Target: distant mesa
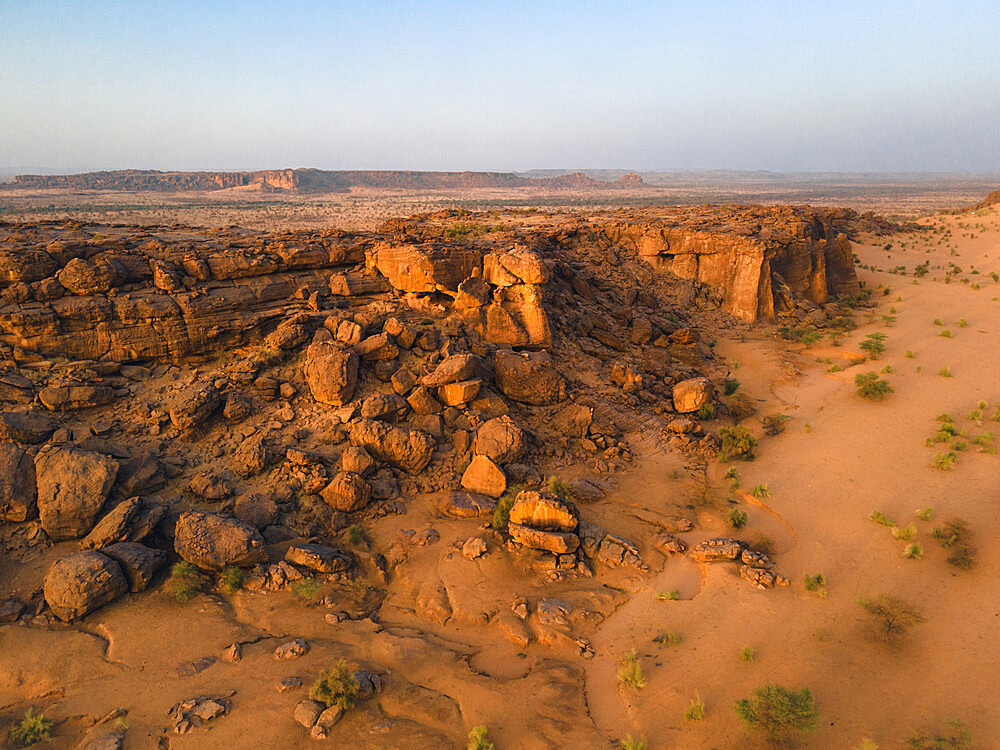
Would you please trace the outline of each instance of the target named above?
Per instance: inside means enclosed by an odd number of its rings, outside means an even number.
[[[1000,190],[996,190],[987,195],[983,202],[974,207],[978,209],[985,208],[994,205],[1000,204]]]
[[[328,192],[345,192],[353,188],[369,188],[391,190],[421,190],[487,188],[610,189],[643,187],[645,183],[637,173],[630,173],[615,181],[594,179],[582,172],[537,178],[502,172],[360,171],[335,171],[312,169],[283,169],[243,172],[167,172],[152,170],[128,170],[106,171],[67,175],[17,175],[6,187],[13,189],[56,189],[110,191],[155,191],[164,192],[238,190],[257,189],[265,191]]]

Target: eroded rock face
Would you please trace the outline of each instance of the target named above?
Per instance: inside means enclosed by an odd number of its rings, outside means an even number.
[[[579,520],[575,509],[567,502],[555,496],[545,492],[529,491],[521,491],[515,500],[510,512],[510,522],[538,529],[545,529],[566,532],[574,531],[577,527]]]
[[[475,373],[481,361],[477,355],[467,353],[448,356],[438,364],[435,370],[422,378],[421,384],[426,387],[433,388],[470,379]]]
[[[44,593],[46,602],[59,619],[67,621],[81,617],[118,597],[128,591],[128,583],[118,563],[106,555],[92,551],[83,551],[66,556],[54,563],[45,576]]]
[[[363,448],[378,459],[394,465],[412,474],[418,473],[426,467],[431,459],[435,443],[432,437],[424,432],[398,427],[374,420],[360,419],[350,425],[350,440],[353,445]]]
[[[34,456],[27,452],[25,447],[17,443],[0,443],[0,520],[18,523],[32,519],[37,511]]]
[[[266,560],[264,541],[257,529],[242,521],[212,513],[197,511],[188,511],[181,514],[176,524],[174,546],[176,552],[185,560],[203,569],[217,571],[229,566],[247,567]]]
[[[359,357],[354,351],[342,349],[327,340],[311,344],[307,350],[304,374],[311,393],[317,401],[336,406],[341,406],[352,398],[357,382]]]
[[[547,352],[525,352],[517,353],[506,350],[499,350],[496,356],[496,379],[498,387],[507,397],[519,402],[537,405],[546,405],[558,403],[565,398],[565,382],[562,376],[555,368]]]
[[[104,455],[67,447],[42,449],[35,458],[35,467],[38,510],[42,527],[54,541],[78,538],[90,532],[113,485],[119,468],[117,461]]]
[[[438,290],[455,292],[462,281],[470,276],[481,264],[481,253],[472,248],[427,244],[415,245],[397,245],[385,244],[378,247],[370,254],[369,263],[378,269],[381,274],[387,278],[394,288],[411,293],[430,293]]]
[[[347,570],[351,565],[351,556],[333,547],[317,544],[303,544],[291,545],[286,552],[285,561],[322,573],[333,573]]]
[[[576,551],[580,543],[579,537],[573,533],[533,528],[512,522],[508,524],[508,532],[515,541],[530,548],[542,550],[557,554],[569,554]]]

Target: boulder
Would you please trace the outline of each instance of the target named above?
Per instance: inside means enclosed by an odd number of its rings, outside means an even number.
[[[429,388],[425,386],[418,386],[408,397],[406,401],[415,414],[420,415],[436,414],[443,411],[443,406],[431,392]]]
[[[568,437],[582,438],[587,436],[593,417],[593,409],[579,404],[567,404],[558,411],[553,419],[553,425],[559,433]]]
[[[455,292],[459,284],[481,266],[481,252],[471,247],[449,245],[415,244],[395,245],[384,243],[376,248],[369,256],[368,263],[379,271],[395,289],[409,293],[426,294],[441,290]]]
[[[175,551],[185,560],[205,570],[218,571],[228,566],[248,567],[266,560],[264,541],[257,529],[245,522],[216,514],[197,511],[188,511],[181,514],[176,524],[174,544]]]
[[[399,356],[399,350],[390,334],[384,332],[363,339],[354,347],[354,351],[363,361],[376,361],[393,359]]]
[[[675,410],[680,413],[690,413],[696,411],[706,404],[710,403],[714,394],[712,382],[702,376],[681,381],[674,385],[672,395]]]
[[[544,550],[556,554],[572,554],[579,548],[579,537],[574,533],[537,529],[511,522],[508,525],[508,532],[513,539],[520,544],[535,549]]]
[[[221,404],[221,400],[217,389],[212,385],[189,388],[175,399],[174,403],[169,413],[172,424],[179,430],[183,432],[189,432],[204,423]]]
[[[565,382],[562,376],[555,368],[547,352],[515,352],[507,350],[499,350],[496,355],[496,382],[502,393],[513,400],[534,405],[548,405],[557,403],[565,399]]]
[[[326,503],[336,510],[344,512],[353,512],[364,508],[368,503],[371,497],[371,488],[368,484],[360,475],[350,471],[342,471],[335,475],[328,485],[319,493]]]
[[[444,514],[454,518],[469,518],[492,517],[496,506],[496,501],[489,496],[459,491],[450,491],[445,493],[441,503],[441,510]]]
[[[61,558],[50,567],[45,577],[43,588],[46,602],[58,619],[67,621],[81,617],[127,592],[128,583],[118,563],[106,555],[92,551],[82,551]]]
[[[93,528],[99,512],[110,492],[118,470],[118,463],[107,456],[70,447],[44,448],[35,458],[35,467],[38,509],[42,527],[54,541],[78,538],[87,534]]]
[[[351,424],[349,434],[351,443],[355,446],[363,448],[380,460],[401,468],[411,474],[418,474],[430,463],[435,445],[434,439],[426,433],[394,426],[376,420],[360,419]]]
[[[531,251],[521,248],[515,248],[506,252],[495,252],[487,254],[483,260],[483,278],[490,284],[497,287],[503,287],[521,284],[543,285],[549,281],[550,274],[541,257]]]
[[[273,497],[269,494],[262,492],[253,492],[248,494],[239,496],[234,502],[233,513],[239,519],[259,529],[263,529],[277,521],[279,517],[279,509]]]
[[[114,389],[104,386],[73,385],[71,386],[50,386],[39,390],[38,397],[43,405],[51,411],[68,411],[105,405],[111,403],[114,398]]]
[[[285,561],[322,573],[333,573],[345,571],[352,565],[351,557],[346,553],[333,547],[317,544],[300,543],[291,545],[286,552]]]
[[[167,559],[166,551],[151,548],[135,542],[120,542],[104,547],[100,552],[117,561],[128,583],[129,591],[133,593],[145,590],[149,585],[154,575],[165,563]]]
[[[463,487],[471,492],[497,498],[506,491],[507,483],[506,477],[502,470],[489,458],[483,455],[476,455],[463,474],[461,482]]]
[[[329,341],[316,341],[307,348],[304,375],[314,399],[319,402],[339,407],[352,399],[357,382],[359,358],[353,351],[341,349]]]
[[[325,709],[324,705],[316,701],[309,699],[305,699],[296,704],[293,713],[295,721],[307,728],[313,727]]]
[[[510,522],[534,528],[568,532],[576,530],[579,522],[578,514],[571,504],[550,493],[527,490],[519,493],[515,500],[510,513]]]
[[[442,360],[432,372],[422,378],[421,384],[428,387],[434,388],[472,378],[481,361],[478,356],[468,353],[462,353],[449,356]]]
[[[481,379],[461,381],[440,386],[437,390],[438,398],[441,402],[447,406],[451,406],[460,407],[470,402],[477,396],[482,384]]]
[[[407,400],[396,394],[372,394],[363,401],[360,412],[362,417],[370,419],[379,419],[397,422],[404,417],[410,408]]]
[[[24,413],[16,412],[1,412],[0,417],[0,441],[36,444],[45,442],[58,426],[58,422],[47,414],[31,412]]]
[[[132,520],[142,506],[142,500],[138,497],[134,497],[121,502],[101,519],[89,534],[81,542],[81,548],[99,550],[112,543],[124,541],[129,537]]]
[[[245,479],[260,473],[267,467],[270,457],[268,447],[263,434],[255,434],[243,440],[232,454],[232,467],[236,474]]]
[[[353,472],[364,477],[374,471],[377,467],[377,463],[365,449],[357,447],[351,446],[345,450],[341,456],[341,469],[344,471]]]
[[[740,541],[732,538],[712,538],[700,542],[691,549],[690,557],[697,562],[735,561],[740,557],[742,550],[742,545]]]
[[[107,261],[92,262],[82,258],[71,258],[56,276],[59,282],[64,288],[76,295],[91,295],[107,292],[116,281],[116,275],[114,267]]]
[[[519,461],[528,451],[528,438],[524,431],[514,423],[510,416],[504,415],[484,422],[479,428],[476,435],[474,450],[475,454],[485,456],[498,464],[502,464]]]
[[[0,443],[0,521],[23,522],[32,519],[37,512],[35,467],[34,458],[21,444],[12,443]]]

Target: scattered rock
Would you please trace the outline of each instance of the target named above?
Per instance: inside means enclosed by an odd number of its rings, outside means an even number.
[[[474,560],[486,554],[487,550],[487,545],[485,540],[481,537],[476,536],[467,539],[462,548],[462,554],[470,560]]]
[[[274,658],[277,660],[288,660],[298,658],[306,654],[309,650],[309,644],[304,640],[300,639],[296,639],[282,644],[277,647],[274,652]]]
[[[707,378],[699,377],[681,381],[674,385],[672,395],[674,406],[678,413],[688,413],[695,412],[703,406],[711,402],[714,395],[714,389],[712,383]]]

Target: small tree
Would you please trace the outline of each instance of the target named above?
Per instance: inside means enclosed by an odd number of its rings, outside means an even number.
[[[814,730],[818,722],[819,714],[815,707],[813,698],[808,688],[795,691],[779,685],[768,684],[756,689],[750,697],[736,701],[735,710],[749,732],[763,734],[768,741],[775,744],[789,743]]]
[[[900,598],[883,593],[874,599],[864,598],[859,599],[859,605],[868,616],[875,633],[884,641],[894,644],[900,642],[914,625],[924,622],[925,618],[921,609]]]
[[[860,344],[860,348],[867,353],[870,359],[877,359],[881,354],[885,352],[885,342],[887,335],[881,332],[878,332],[867,335],[865,340]]]

